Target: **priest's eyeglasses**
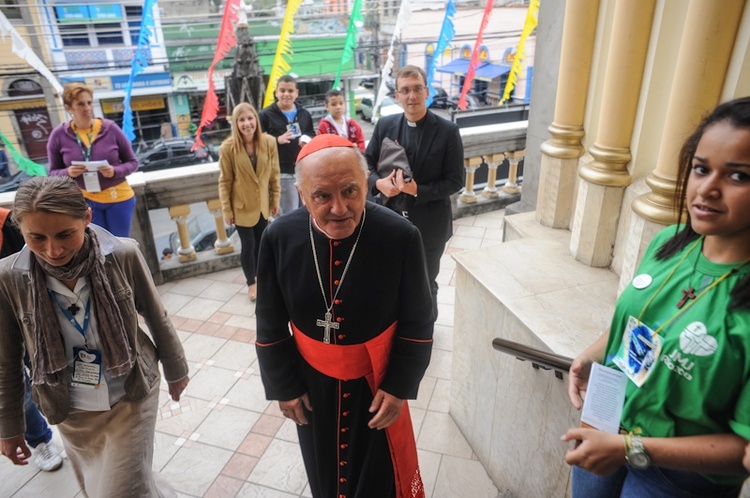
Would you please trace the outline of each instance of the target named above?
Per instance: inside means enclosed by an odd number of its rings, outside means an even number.
[[[416,95],[422,94],[426,89],[426,87],[424,86],[414,86],[416,87],[409,88],[407,87],[397,90],[398,93],[403,96],[407,96],[412,92]]]

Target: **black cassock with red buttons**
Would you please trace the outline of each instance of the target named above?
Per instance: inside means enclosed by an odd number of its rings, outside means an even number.
[[[309,235],[310,219],[304,207],[280,218],[271,224],[262,237],[258,266],[257,349],[262,379],[268,400],[292,400],[308,392],[314,411],[306,415],[310,423],[297,429],[313,497],[360,498],[395,496],[393,468],[385,432],[371,429],[366,425],[373,416],[368,410],[374,396],[365,378],[341,380],[324,375],[311,367],[300,355],[290,334],[290,321],[305,335],[323,344],[325,327],[317,324],[325,321],[326,307],[321,291]],[[400,399],[414,399],[430,358],[433,332],[432,303],[420,233],[410,222],[383,207],[368,202],[360,239],[345,275],[344,271],[359,230],[347,239],[332,240],[313,228],[320,274],[328,304],[332,303],[331,319],[339,328],[330,328],[330,344],[347,345],[363,343],[379,335],[394,322],[398,322],[385,376],[379,388]]]

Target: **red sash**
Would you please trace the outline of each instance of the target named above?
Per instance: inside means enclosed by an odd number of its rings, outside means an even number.
[[[312,339],[304,334],[292,323],[295,342],[302,357],[316,370],[330,377],[342,380],[348,380],[365,377],[374,396],[386,372],[391,347],[397,324],[395,321],[381,334],[365,343],[352,345],[342,345],[326,344]],[[385,430],[393,463],[397,494],[397,498],[424,498],[425,494],[418,465],[417,452],[408,402],[404,401],[401,413],[398,419]]]

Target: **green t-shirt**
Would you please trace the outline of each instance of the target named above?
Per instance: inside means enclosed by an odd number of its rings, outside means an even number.
[[[749,263],[738,272],[728,277],[709,291],[681,313],[659,333],[662,341],[661,354],[645,384],[639,388],[629,380],[621,424],[628,430],[640,428],[644,436],[673,437],[732,432],[750,440],[750,309],[727,311],[731,291],[739,279],[750,271]],[[649,246],[636,275],[649,275],[653,280],[647,287],[638,290],[631,281],[618,300],[611,326],[605,361],[606,366],[617,368],[611,361],[622,343],[623,333],[629,317],[638,317],[644,307],[692,245],[688,244],[684,249],[665,261],[657,261],[654,256],[662,244],[676,233],[673,225],[659,232]],[[693,286],[696,297],[717,279],[738,265],[712,263],[703,256],[700,241],[697,246],[679,265],[671,278],[658,293],[640,319],[654,331],[680,311],[676,305],[683,296],[683,291]],[[742,482],[742,477],[733,478],[706,476],[717,482]]]

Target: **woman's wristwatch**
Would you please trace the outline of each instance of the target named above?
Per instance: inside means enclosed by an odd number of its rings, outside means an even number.
[[[642,470],[647,469],[651,464],[651,460],[642,443],[641,436],[636,434],[625,434],[626,460],[629,465],[635,469]]]

